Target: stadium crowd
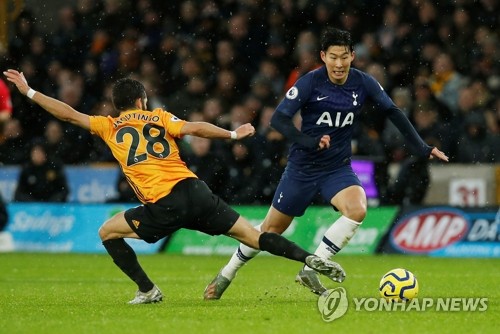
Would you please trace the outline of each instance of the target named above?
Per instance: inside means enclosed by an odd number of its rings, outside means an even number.
[[[55,15],[55,28],[47,32],[29,7],[16,18],[8,45],[0,49],[1,68],[19,68],[34,88],[65,102],[79,111],[90,114],[111,115],[115,113],[110,102],[110,84],[120,77],[129,76],[142,82],[148,91],[148,108],[161,107],[186,120],[203,120],[230,129],[247,122],[252,122],[257,130],[256,136],[241,141],[219,142],[198,138],[184,138],[180,144],[183,157],[189,167],[219,195],[231,204],[269,204],[287,159],[288,145],[283,136],[269,127],[269,118],[285,93],[302,74],[321,65],[318,42],[322,30],[327,24],[350,31],[356,41],[354,66],[373,75],[410,119],[426,142],[447,153],[452,163],[497,163],[500,152],[500,2],[493,0],[450,0],[446,1],[412,0],[363,1],[359,0],[204,0],[164,1],[142,0],[77,0],[75,5],[63,5]],[[8,86],[0,81],[1,99],[10,98],[13,106],[0,111],[0,164],[25,164],[29,159],[31,145],[43,141],[49,161],[66,164],[88,164],[114,161],[110,152],[101,140],[74,126],[61,123],[18,94],[8,95]],[[426,173],[428,162],[416,162],[397,129],[370,106],[367,106],[352,144],[354,156],[367,156],[378,161],[401,163],[403,172]],[[384,195],[387,204],[397,200],[398,196]],[[387,193],[397,194],[398,189],[387,189]]]

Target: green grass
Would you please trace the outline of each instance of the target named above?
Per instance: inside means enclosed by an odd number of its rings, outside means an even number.
[[[342,286],[347,290],[349,301],[354,297],[378,297],[378,284],[382,275],[391,268],[404,267],[414,272],[420,283],[420,297],[485,297],[489,299],[487,312],[440,312],[431,309],[424,312],[408,311],[356,311],[352,302],[345,316],[332,322],[323,322],[317,307],[318,298],[294,282],[294,277],[301,264],[269,256],[260,256],[241,270],[238,276],[220,301],[202,301],[203,289],[229,257],[184,256],[163,254],[138,256],[144,268],[166,296],[161,304],[129,306],[125,303],[134,296],[136,288],[114,265],[107,255],[6,253],[0,255],[0,333],[73,333],[271,333],[398,333],[497,333],[500,326],[500,259],[450,259],[404,256],[339,256],[335,259],[343,265],[348,275]],[[334,283],[322,280],[331,287],[336,287]]]

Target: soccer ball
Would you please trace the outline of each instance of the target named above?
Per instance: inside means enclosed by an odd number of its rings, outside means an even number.
[[[399,268],[388,271],[381,279],[379,287],[380,295],[385,299],[396,302],[407,302],[417,296],[419,289],[417,280],[413,273],[405,269]]]

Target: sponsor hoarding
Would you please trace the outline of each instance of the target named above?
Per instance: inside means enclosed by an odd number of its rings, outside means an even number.
[[[326,231],[339,216],[331,207],[319,206],[307,208],[304,216],[295,218],[290,226],[283,235],[309,251],[313,253]],[[341,254],[373,254],[394,219],[396,212],[396,207],[370,208],[365,220],[347,246],[342,250]],[[238,244],[236,240],[223,236],[212,237],[197,231],[185,230],[180,230],[172,236],[166,248],[167,252],[187,254],[200,254],[204,255],[219,254],[229,255],[234,252]],[[269,208],[265,206],[239,206],[234,208],[254,225],[261,224]]]
[[[13,251],[67,252],[96,253],[106,253],[98,234],[98,230],[102,223],[118,212],[133,206],[129,204],[100,204],[90,205],[68,204],[29,204],[12,203],[8,204],[9,222],[5,231],[11,235],[13,243]],[[153,253],[158,251],[161,243],[149,244],[141,240],[127,239],[128,243],[139,253]]]
[[[500,211],[499,207],[479,208],[462,208],[447,206],[439,206],[435,207],[405,207],[401,210],[392,227],[385,238],[380,252],[387,253],[422,254],[436,256],[471,257],[500,257]]]

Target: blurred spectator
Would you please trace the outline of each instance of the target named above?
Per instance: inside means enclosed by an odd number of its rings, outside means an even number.
[[[491,106],[491,108],[493,116],[493,123],[496,123],[496,126],[493,125],[492,127],[497,129],[493,133],[497,135],[500,135],[500,97],[497,97],[493,102]]]
[[[13,164],[20,164],[26,161],[28,157],[28,150],[26,138],[25,138],[23,129],[19,120],[14,118],[7,120],[4,126],[2,135],[3,141],[0,145],[0,164],[12,165]]]
[[[263,36],[257,31],[261,28],[257,25],[251,25],[252,20],[259,21],[259,16],[252,17],[248,15],[248,13],[241,11],[242,12],[235,13],[230,17],[227,26],[227,35],[233,44],[238,55],[239,55],[245,69],[245,77],[249,78],[257,69],[257,65],[265,54],[265,50],[262,46],[264,43]]]
[[[410,116],[417,131],[424,141],[430,145],[447,152],[451,150],[450,146],[455,140],[449,132],[448,128],[444,126],[439,117],[438,107],[430,101],[429,103],[415,105],[412,113]],[[428,159],[424,160],[428,162]]]
[[[63,5],[58,12],[57,27],[51,34],[51,46],[59,51],[55,54],[57,60],[58,60],[66,67],[76,70],[83,61],[85,54],[84,50],[88,50],[90,43],[89,36],[89,32],[85,31],[79,21],[75,8],[70,5]]]
[[[257,100],[258,100],[260,105],[253,108],[253,110],[258,111],[261,109],[262,105],[266,104],[275,104],[278,102],[277,97],[273,92],[272,88],[272,84],[271,80],[267,77],[263,75],[258,75],[253,78],[250,88],[249,96],[253,96]]]
[[[83,31],[87,31],[88,32],[93,30],[99,23],[99,17],[100,13],[103,9],[103,5],[102,1],[88,0],[77,0],[75,11],[76,17],[77,15],[77,20],[81,23]]]
[[[199,178],[205,182],[214,193],[226,199],[227,194],[225,189],[228,172],[225,162],[222,157],[212,150],[212,142],[210,139],[198,137],[190,137],[189,142],[190,150],[183,155],[183,159],[186,163],[189,169],[195,173]]]
[[[36,32],[36,27],[35,20],[30,10],[23,10],[19,15],[14,22],[14,30],[12,35],[9,41],[9,55],[17,65],[19,60],[30,54],[30,43],[33,37]]]
[[[491,134],[487,132],[486,121],[483,114],[478,112],[471,112],[465,116],[463,130],[459,135],[457,155],[456,161],[463,163],[496,163],[499,161],[500,153],[500,136]]]
[[[201,4],[200,11],[200,20],[198,26],[198,34],[212,43],[218,40],[219,36],[220,22],[221,13],[219,8],[219,4],[215,1],[205,1]]]
[[[240,93],[248,89],[249,77],[248,69],[235,47],[234,43],[229,39],[225,38],[218,41],[215,46],[215,71],[212,75],[213,77],[209,79],[217,86],[216,89],[222,89],[219,86],[219,74],[227,71],[231,71],[236,79],[232,84],[231,88],[238,91]]]
[[[369,50],[370,46],[364,44],[364,42],[369,40],[369,38],[365,38],[363,41],[354,45],[355,57],[353,64],[354,67],[363,71],[366,71],[367,68],[373,60],[370,55],[370,51]],[[369,33],[364,34],[367,36],[371,36],[373,34]]]
[[[267,14],[268,37],[266,42],[265,51],[266,57],[275,61],[280,61],[276,64],[280,65],[280,70],[287,65],[286,59],[287,49],[287,43],[284,42],[290,37],[291,38],[297,34],[290,35],[289,32],[295,29],[288,29],[288,28],[285,22],[285,15],[279,8],[277,4],[271,6]]]
[[[190,36],[194,35],[198,32],[199,10],[197,2],[191,0],[187,0],[180,3],[178,17],[179,21],[178,28],[179,33],[185,35]]]
[[[470,11],[467,6],[456,5],[451,15],[452,24],[451,33],[449,37],[451,42],[449,45],[449,51],[454,61],[457,70],[462,72],[467,70],[471,60],[472,52],[463,52],[463,45],[466,45],[470,41],[474,40],[474,27]]]
[[[57,96],[60,100],[77,110],[84,113],[90,114],[92,104],[88,103],[87,99],[85,98],[84,83],[82,75],[66,69],[62,69],[57,77],[59,88]],[[77,164],[85,162],[89,160],[92,144],[92,137],[89,132],[69,123],[64,123],[64,131],[66,135],[66,138],[70,138],[70,141],[73,148],[78,146],[78,150],[72,150],[72,154],[66,158],[66,163]]]
[[[34,64],[34,68],[35,68],[38,74],[43,73],[53,59],[54,58],[49,51],[49,44],[45,37],[37,34],[32,37],[30,45],[30,55],[28,56]]]
[[[385,150],[381,136],[381,132],[375,128],[375,125],[367,122],[363,122],[360,127],[358,133],[353,136],[353,140],[351,144],[352,150],[353,155],[358,156],[370,156],[376,158],[381,158],[385,157]]]
[[[466,85],[466,78],[457,71],[455,70],[454,63],[449,54],[441,53],[434,61],[432,67],[432,75],[429,81],[430,87],[434,95],[441,101],[456,115],[458,107],[458,98],[459,90]]]
[[[103,0],[103,4],[104,8],[100,11],[100,15],[97,21],[97,25],[96,27],[104,30],[108,32],[110,36],[116,37],[121,36],[123,32],[126,28],[129,23],[130,19],[130,14],[129,7],[130,3],[126,1],[116,0]]]
[[[500,35],[489,29],[488,27],[480,26],[475,30],[474,47],[471,52],[474,56],[469,64],[469,70],[473,76],[478,76],[488,78],[487,80],[489,89],[493,90],[500,91],[500,48],[499,43],[500,39]]]
[[[438,110],[440,116],[440,120],[446,123],[453,121],[454,116],[448,107],[442,102],[436,98],[432,91],[429,83],[429,79],[425,76],[417,75],[414,80],[412,85],[413,91],[412,97],[414,105],[419,105],[429,103],[435,105]]]
[[[267,82],[270,86],[273,100],[278,101],[282,97],[284,90],[285,77],[284,76],[276,62],[276,61],[271,58],[265,58],[260,62],[259,66],[259,70],[254,76],[252,80],[254,83],[257,78],[262,78],[267,79]]]
[[[45,147],[48,158],[48,160],[58,160],[64,163],[68,163],[74,160],[72,157],[73,151],[72,153],[73,147],[69,141],[64,138],[64,124],[59,121],[54,119],[49,121],[45,127],[44,138]]]
[[[46,150],[43,144],[35,142],[31,147],[29,160],[21,169],[16,190],[15,189],[14,200],[20,202],[66,202],[69,191],[63,166],[58,160],[49,160]]]
[[[24,135],[28,142],[29,141],[34,138],[42,136],[44,126],[51,117],[41,113],[39,107],[31,102],[30,100],[18,94],[12,95],[13,109],[13,114],[12,116],[19,120],[23,129],[28,129],[31,131],[25,131]],[[30,57],[25,57],[19,64],[21,73],[22,71],[27,80],[31,80],[37,85],[43,86],[43,76],[37,73],[32,60]]]
[[[261,204],[266,204],[270,203],[280,180],[287,161],[288,147],[288,143],[282,134],[275,130],[270,125],[270,120],[275,109],[275,106],[263,106],[259,120],[259,124],[256,128],[256,134],[253,143],[253,151],[255,152],[256,178],[260,180],[261,186],[257,189],[256,200]]]
[[[54,96],[57,94],[59,87],[58,79],[61,73],[64,69],[62,65],[59,61],[55,60],[51,60],[45,69],[47,75],[44,79],[44,82],[40,84],[44,91],[46,91]],[[26,73],[24,73],[24,74],[26,78]]]
[[[88,104],[93,104],[97,102],[102,94],[104,77],[103,79],[102,75],[97,59],[88,57],[84,61],[82,70],[84,90],[86,97],[90,100]],[[93,106],[88,106],[91,108]]]
[[[385,54],[393,55],[398,51],[394,48],[398,46],[396,46],[396,42],[398,38],[401,20],[401,12],[399,8],[393,4],[389,4],[384,10],[383,15],[383,23],[378,29],[376,33],[376,40]]]
[[[476,97],[474,89],[470,86],[465,86],[459,90],[458,95],[459,96],[458,101],[458,112],[456,115],[456,120],[455,125],[463,124],[465,117],[469,114],[479,109],[479,104]]]
[[[428,162],[421,158],[410,156],[402,162],[394,181],[388,185],[386,193],[383,197],[381,204],[386,205],[415,205],[422,204],[424,198],[427,192],[430,180]]]
[[[117,61],[116,76],[121,77],[126,76],[137,71],[140,65],[141,49],[139,43],[139,34],[137,30],[129,26],[125,31],[121,33],[122,38],[118,41],[117,46]]]
[[[145,51],[142,53],[148,54],[152,54],[157,50],[162,38],[162,28],[161,23],[160,14],[153,6],[149,0],[144,0],[142,1],[138,1],[136,6],[138,13],[137,21],[138,20],[137,24],[141,33],[139,41],[140,48]]]
[[[318,58],[318,43],[316,35],[311,31],[306,30],[300,33],[295,44],[294,51],[294,58],[296,62],[296,67],[289,72],[285,83],[284,92],[288,91],[299,78],[306,73],[323,65]]]
[[[409,151],[407,156],[402,162],[399,171],[393,183],[389,184],[384,200],[384,204],[399,205],[416,205],[421,204],[427,192],[430,181],[429,163],[430,160],[426,157],[418,157],[412,156]],[[416,105],[412,114],[412,117],[415,128],[424,141],[430,145],[442,150],[446,150],[446,145],[442,144],[445,140],[449,140],[449,136],[439,123],[439,115],[436,107],[430,103],[420,105]]]
[[[421,1],[415,1],[411,2],[411,5],[414,6],[414,9],[417,14],[417,21],[414,26],[411,33],[413,46],[413,53],[418,54],[421,50],[421,46],[427,42],[431,40],[435,40],[437,38],[439,13],[437,6],[438,4],[432,1],[428,0]]]
[[[115,162],[115,158],[113,156],[111,151],[101,138],[92,135],[91,140],[91,147],[90,152],[89,161],[94,162]],[[110,100],[104,99],[97,103],[91,113],[93,115],[107,116],[116,117],[118,113],[114,108]]]
[[[406,152],[404,153],[405,139],[401,133],[390,120],[386,119],[385,123],[385,127],[382,133],[382,140],[389,159],[391,161],[399,162],[405,158]],[[412,97],[410,89],[402,87],[398,87],[392,90],[391,97],[396,106],[409,118],[413,105]]]
[[[233,130],[245,123],[253,123],[254,119],[256,116],[256,110],[252,110],[248,109],[245,105],[241,104],[235,104],[231,109],[229,114],[229,118],[230,122],[229,127]]]
[[[107,203],[140,203],[134,191],[126,178],[124,173],[120,169],[120,172],[116,183],[117,195],[116,197],[108,200]]]
[[[232,142],[230,154],[226,162],[228,170],[228,176],[225,181],[225,192],[222,197],[230,204],[237,205],[258,203],[257,195],[262,187],[256,171],[256,166],[252,149],[251,139],[245,140]]]
[[[201,111],[203,102],[207,95],[207,87],[206,80],[200,76],[192,76],[189,80],[184,88],[169,97],[166,102],[167,109],[181,119],[188,119],[190,114],[195,111]]]
[[[223,104],[220,98],[216,96],[212,96],[205,99],[201,111],[203,115],[203,120],[207,122],[215,124],[222,127],[227,128],[227,124],[229,123],[229,117],[223,106]]]
[[[369,147],[377,141],[381,141],[380,136],[385,126],[386,122],[385,118],[380,116],[377,112],[363,112],[360,116],[362,126],[366,129],[367,132],[363,131],[357,135],[363,137],[367,140],[366,144],[370,145],[366,148],[370,151]],[[374,77],[384,89],[389,92],[392,91],[386,71],[380,63],[372,62],[366,67],[366,72]],[[366,102],[364,110],[373,110],[377,108],[372,102]],[[366,152],[363,148],[362,150],[363,145],[361,144],[360,151]],[[379,147],[379,144],[375,145]]]
[[[210,94],[221,98],[224,104],[224,109],[228,110],[230,108],[235,104],[239,102],[241,96],[241,92],[236,88],[238,80],[236,73],[230,69],[224,69],[217,72],[215,85]]]
[[[148,101],[147,103],[148,107],[152,110],[158,108],[165,108],[166,103],[164,97],[159,94],[159,85],[154,82],[155,80],[149,76],[145,76],[141,78],[136,79],[142,82],[145,88],[148,97]]]
[[[355,4],[347,2],[347,3],[343,11],[340,13],[339,28],[349,31],[354,41],[360,40],[364,29],[365,29],[364,24],[368,24],[370,17],[369,15],[366,15],[362,25],[362,21],[360,15],[361,11],[365,13],[368,11],[362,11],[360,7],[360,12]],[[360,4],[357,5],[361,6]]]
[[[493,29],[498,29],[500,22],[500,18],[498,14],[500,11],[500,2],[493,0],[481,0],[477,2],[475,10],[475,14],[474,16],[480,24],[489,26]]]

